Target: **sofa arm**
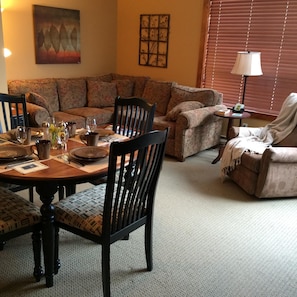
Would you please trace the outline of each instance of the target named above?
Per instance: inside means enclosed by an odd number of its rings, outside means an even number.
[[[28,102],[26,103],[27,111],[29,114],[29,125],[32,127],[38,127],[42,126],[42,122],[46,121],[50,115],[48,111],[44,108],[38,105],[31,103]]]
[[[296,181],[297,175],[297,147],[270,147],[265,150],[262,157],[259,174],[258,180],[256,188],[255,195],[260,198],[281,197],[293,197],[297,196],[297,185]]]
[[[214,106],[210,106],[183,112],[180,113],[177,119],[177,124],[178,126],[184,128],[182,129],[187,129],[195,127],[202,125],[206,122],[211,119],[215,120],[216,117],[219,121],[219,117],[214,116],[215,111],[217,111],[221,109],[226,109],[226,106],[222,105],[216,105]]]
[[[279,163],[297,163],[297,147],[270,147],[265,150],[262,157],[262,163],[270,162]]]

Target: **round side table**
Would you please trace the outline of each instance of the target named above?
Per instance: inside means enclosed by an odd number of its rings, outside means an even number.
[[[231,109],[230,112],[226,114],[222,114],[218,112],[215,112],[214,115],[220,117],[228,119],[227,132],[226,138],[228,142],[229,138],[230,140],[230,134],[231,128],[233,125],[234,119],[239,119],[241,125],[241,120],[247,118],[248,118],[252,115],[251,114],[247,112],[239,113],[233,113]],[[219,149],[219,153],[217,157],[212,161],[212,164],[216,164],[221,158],[225,147],[225,143],[224,145],[221,145]]]

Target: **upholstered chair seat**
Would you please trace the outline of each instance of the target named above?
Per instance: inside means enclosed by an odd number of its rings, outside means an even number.
[[[106,188],[106,184],[100,184],[89,189],[79,192],[74,195],[60,201],[55,207],[55,219],[58,221],[81,230],[86,231],[97,236],[101,236],[102,232],[102,227],[103,211],[105,195]]]
[[[11,239],[28,233],[32,233],[32,237],[34,258],[34,278],[39,282],[43,274],[43,271],[41,265],[41,239],[40,235],[41,229],[41,216],[39,208],[32,203],[26,200],[20,196],[7,189],[0,187],[0,250],[3,250],[5,242]]]

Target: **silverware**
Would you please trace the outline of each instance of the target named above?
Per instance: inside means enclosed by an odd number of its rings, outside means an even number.
[[[7,165],[5,168],[6,169],[12,168],[16,166],[28,163],[35,162],[35,160],[33,159],[28,160],[28,159],[24,161],[22,161],[14,162]]]

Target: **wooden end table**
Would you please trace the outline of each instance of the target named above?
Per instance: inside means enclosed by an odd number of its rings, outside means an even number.
[[[227,141],[231,138],[230,132],[233,125],[234,119],[239,119],[241,124],[241,120],[247,118],[248,118],[252,115],[251,114],[247,112],[239,113],[233,113],[231,109],[230,112],[226,114],[221,114],[217,112],[214,113],[214,115],[220,117],[228,119],[227,132],[227,133],[226,137]],[[219,149],[219,153],[217,157],[212,161],[212,164],[216,164],[221,158],[225,147],[225,144],[222,144]]]

